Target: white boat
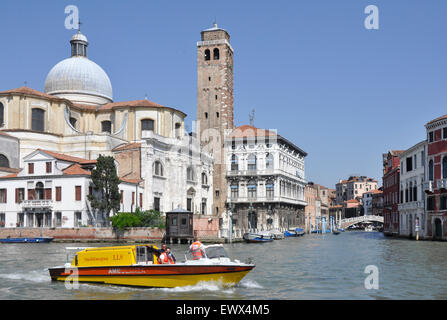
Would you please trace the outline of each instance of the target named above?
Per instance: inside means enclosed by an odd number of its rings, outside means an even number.
[[[273,235],[273,234],[267,231],[260,231],[262,232],[254,233],[250,232],[246,233],[243,235],[243,239],[247,242],[251,243],[270,242],[274,240]]]
[[[374,230],[372,225],[369,225],[365,227],[364,231],[369,232],[375,231]]]
[[[284,233],[279,231],[280,230],[271,230],[270,232],[272,235],[274,240],[281,240],[285,238]]]

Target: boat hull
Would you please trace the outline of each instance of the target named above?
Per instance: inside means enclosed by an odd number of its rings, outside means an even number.
[[[243,279],[254,267],[254,265],[240,266],[227,266],[211,265],[207,266],[175,265],[150,265],[148,266],[99,267],[61,268],[49,268],[50,276],[53,281],[71,281],[75,279],[79,282],[98,283],[128,286],[160,288],[170,288],[196,285],[201,282],[216,282],[226,287],[230,287],[235,285]]]
[[[0,243],[47,243],[51,242],[54,238],[39,237],[40,238],[8,238],[0,239]]]

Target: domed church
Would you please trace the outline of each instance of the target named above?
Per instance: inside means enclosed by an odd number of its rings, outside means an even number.
[[[46,78],[43,92],[25,86],[0,92],[0,176],[10,174],[23,168],[25,157],[38,149],[90,160],[96,159],[100,154],[114,156],[118,167],[118,173],[120,177],[139,183],[144,189],[144,195],[138,205],[144,209],[157,209],[164,212],[181,206],[196,213],[212,213],[212,185],[213,163],[212,156],[204,151],[192,135],[186,134],[184,127],[185,113],[173,107],[165,106],[146,99],[117,102],[113,100],[112,82],[105,71],[96,63],[88,59],[89,42],[84,34],[78,31],[70,40],[70,57],[59,62],[50,70]],[[198,182],[204,175],[208,182],[204,184]]]

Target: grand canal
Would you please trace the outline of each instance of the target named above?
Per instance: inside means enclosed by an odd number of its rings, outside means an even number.
[[[224,245],[230,257],[244,261],[248,257],[253,257],[257,267],[247,275],[238,286],[228,289],[209,284],[192,287],[168,289],[145,289],[89,284],[80,284],[78,289],[66,289],[64,282],[51,282],[46,268],[61,265],[67,260],[65,247],[85,245],[62,243],[38,244],[0,244],[0,299],[76,299],[80,300],[105,299],[191,299],[196,300],[207,299],[230,300],[279,299],[287,300],[310,299],[447,299],[447,242],[419,241],[388,238],[377,232],[354,232],[320,235],[313,234],[298,238],[292,238],[261,244],[234,243]],[[377,266],[379,289],[365,289],[365,280],[368,276],[364,269],[369,265]],[[178,260],[182,260],[187,245],[171,245]]]

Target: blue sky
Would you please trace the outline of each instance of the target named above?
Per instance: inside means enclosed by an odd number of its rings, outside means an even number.
[[[29,87],[42,91],[47,74],[56,63],[70,55],[69,41],[74,31],[64,29],[65,6],[72,4],[79,7],[83,31],[89,39],[89,58],[99,64],[108,74],[112,82],[115,101],[143,99],[147,93],[149,100],[180,109],[188,114],[187,127],[196,117],[196,42],[200,40],[200,31],[212,26],[214,19],[231,34],[231,43],[235,50],[234,75],[235,125],[249,124],[250,109],[256,110],[255,126],[275,130],[307,152],[306,173],[308,179],[332,188],[338,180],[353,174],[367,175],[381,180],[381,154],[390,149],[406,149],[426,138],[424,123],[447,113],[447,26],[445,22],[447,2],[442,0],[387,1],[375,0],[237,1],[233,0],[217,1],[147,1],[4,1],[0,3],[0,33],[1,39],[0,62],[0,91],[23,86],[25,80]],[[365,7],[371,4],[379,7],[379,30],[368,30],[364,28]]]

